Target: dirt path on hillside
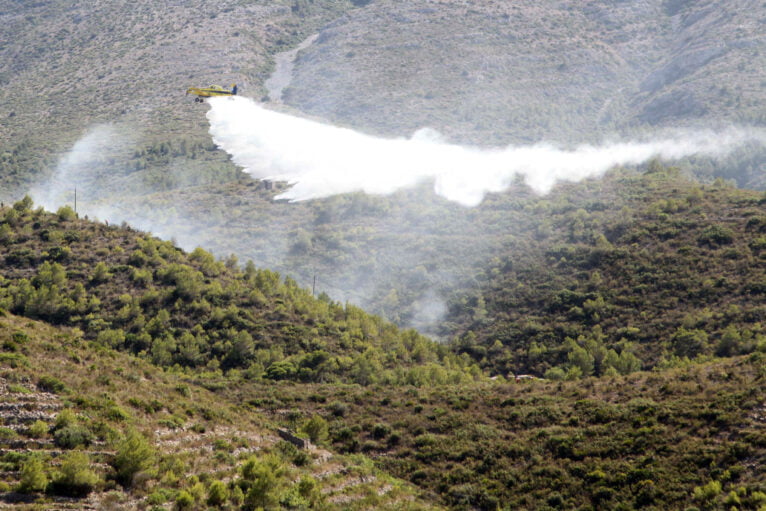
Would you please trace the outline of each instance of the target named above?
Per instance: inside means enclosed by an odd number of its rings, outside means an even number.
[[[275,55],[275,70],[271,76],[263,83],[267,89],[270,101],[278,103],[282,103],[282,96],[284,89],[288,87],[291,81],[294,63],[298,53],[309,46],[315,41],[319,34],[313,34],[302,42],[296,47],[288,51],[282,52]]]

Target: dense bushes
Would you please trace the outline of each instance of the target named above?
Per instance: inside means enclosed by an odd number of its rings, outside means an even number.
[[[330,442],[341,452],[363,452],[374,457],[378,466],[439,496],[440,502],[448,507],[495,510],[499,504],[510,509],[626,509],[689,509],[693,508],[759,510],[765,501],[763,474],[756,468],[765,462],[759,415],[760,393],[766,373],[759,368],[763,357],[756,353],[748,359],[738,358],[706,364],[690,364],[686,368],[566,382],[529,381],[503,384],[484,384],[398,389],[382,386],[370,388],[341,388],[328,385],[266,387],[258,385],[236,391],[272,397],[277,402],[298,402],[305,417],[319,413],[328,421]],[[308,394],[319,394],[322,399],[306,399]],[[343,407],[342,416],[332,412]],[[274,412],[274,419],[285,418]]]
[[[378,382],[427,384],[445,381],[472,381],[483,376],[472,360],[457,355],[411,330],[402,330],[351,305],[341,305],[326,298],[316,299],[290,279],[248,263],[240,272],[235,259],[220,262],[199,247],[187,255],[172,244],[125,229],[119,229],[78,219],[62,208],[56,215],[34,210],[28,197],[2,212],[0,226],[5,226],[7,242],[0,247],[0,253],[9,268],[0,282],[0,305],[17,314],[81,328],[87,337],[112,348],[130,351],[163,366],[215,371],[244,370],[248,378],[305,381],[351,381],[367,385]],[[21,236],[21,232],[39,232],[40,236]]]
[[[561,187],[560,192],[526,201],[526,208],[539,216],[520,219],[531,230],[544,223],[547,235],[542,239],[522,235],[516,239],[512,250],[498,257],[480,275],[480,286],[467,297],[458,291],[451,302],[449,327],[442,332],[453,337],[453,348],[481,362],[484,367],[499,374],[530,373],[552,379],[624,374],[643,368],[683,364],[685,359],[736,355],[766,348],[766,331],[760,326],[766,318],[762,306],[752,298],[763,293],[766,267],[758,262],[761,254],[761,194],[716,184],[707,187],[681,178],[676,171],[658,165],[646,176],[617,171],[603,180]],[[476,308],[481,301],[484,316],[493,320],[477,321]]]

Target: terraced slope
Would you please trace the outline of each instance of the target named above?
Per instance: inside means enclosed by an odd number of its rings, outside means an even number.
[[[0,471],[0,509],[147,509],[170,509],[174,507],[251,508],[259,503],[269,509],[432,509],[411,487],[377,470],[366,457],[338,455],[319,446],[301,450],[278,437],[275,424],[249,406],[217,397],[182,374],[165,373],[146,363],[85,341],[77,330],[60,329],[3,313],[0,319],[0,420]],[[140,466],[125,479],[126,440],[134,438],[129,451],[139,453]],[[35,459],[44,483],[36,486],[30,482]],[[252,490],[256,473],[270,481],[260,491]],[[85,458],[76,460],[73,478],[65,479],[76,455]],[[93,475],[87,484],[83,482],[85,471]]]

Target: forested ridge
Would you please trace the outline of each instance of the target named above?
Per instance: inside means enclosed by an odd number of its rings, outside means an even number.
[[[494,372],[527,372],[555,379],[668,367],[699,357],[729,356],[766,349],[763,325],[766,315],[762,299],[766,281],[766,202],[762,193],[738,189],[720,180],[706,186],[683,176],[677,169],[653,163],[645,173],[616,171],[601,180],[563,186],[548,197],[531,197],[518,204],[526,230],[514,238],[505,252],[499,250],[489,266],[477,275],[476,292],[454,295],[444,332],[457,332],[455,350],[468,353]]]
[[[411,383],[462,382],[484,377],[475,362],[466,355],[459,356],[412,330],[402,330],[377,316],[373,316],[352,305],[332,302],[325,294],[315,299],[309,291],[275,272],[256,268],[250,261],[241,270],[235,256],[220,262],[200,247],[188,254],[169,243],[129,228],[83,220],[67,205],[54,214],[35,207],[28,197],[0,211],[0,253],[5,267],[0,282],[0,305],[14,313],[60,325],[78,326],[88,338],[110,347],[137,354],[160,366],[209,371],[242,371],[245,377],[277,380]]]
[[[480,377],[475,362],[496,376],[529,373],[554,379],[632,372],[641,369],[670,367],[698,357],[731,356],[764,348],[764,307],[760,302],[766,280],[763,254],[766,217],[762,193],[737,189],[720,180],[706,186],[683,176],[678,170],[655,162],[644,171],[614,170],[605,179],[562,185],[545,197],[529,193],[522,184],[505,194],[492,196],[469,217],[479,225],[497,224],[487,233],[493,252],[485,255],[484,265],[463,263],[461,280],[448,284],[448,311],[438,330],[446,342],[438,345],[412,330],[402,330],[349,304],[335,303],[322,293],[317,299],[291,279],[230,257],[220,261],[199,247],[188,254],[170,244],[137,231],[80,220],[67,205],[54,215],[37,209],[26,199],[2,210],[2,254],[7,268],[0,291],[4,305],[14,312],[62,324],[79,325],[89,336],[145,356],[160,365],[212,370],[246,370],[251,377],[305,381],[424,382],[423,370],[441,381]],[[345,209],[323,208],[324,214],[345,218],[335,229],[369,215],[368,209],[387,211],[399,199],[366,201],[357,196],[342,204]],[[443,260],[458,261],[478,231],[457,238],[448,229],[422,235],[453,240],[451,251],[432,256],[435,271]],[[420,212],[429,217],[441,212],[462,218],[440,203],[421,202]],[[348,237],[335,243],[341,258],[358,249]],[[404,275],[413,278],[430,270],[417,266]],[[312,254],[322,246],[316,238],[310,240]],[[303,251],[294,247],[290,257],[299,259]],[[392,300],[389,313],[397,315],[397,304]],[[403,243],[417,242],[411,235]]]

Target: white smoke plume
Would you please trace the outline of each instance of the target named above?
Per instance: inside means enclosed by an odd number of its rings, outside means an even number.
[[[36,186],[29,192],[35,203],[50,211],[54,211],[60,206],[73,203],[76,189],[80,194],[80,199],[83,200],[98,194],[98,190],[93,188],[92,182],[102,174],[111,175],[116,174],[113,169],[115,157],[127,153],[132,139],[111,124],[100,124],[91,128],[73,145],[72,149],[60,158],[54,171],[48,180]]]
[[[615,166],[639,164],[655,157],[671,160],[693,155],[719,157],[748,142],[766,140],[763,131],[731,128],[723,131],[677,132],[660,139],[638,142],[620,142],[563,149],[550,144],[489,149],[456,145],[444,142],[434,130],[421,129],[410,138],[384,139],[266,109],[246,97],[211,98],[209,112],[210,132],[216,144],[232,156],[233,162],[255,177],[289,182],[293,186],[278,198],[297,200],[320,198],[347,192],[362,191],[371,194],[386,194],[432,179],[437,194],[466,206],[478,205],[486,194],[506,190],[518,175],[538,193],[546,193],[559,181],[573,181],[599,176]]]

